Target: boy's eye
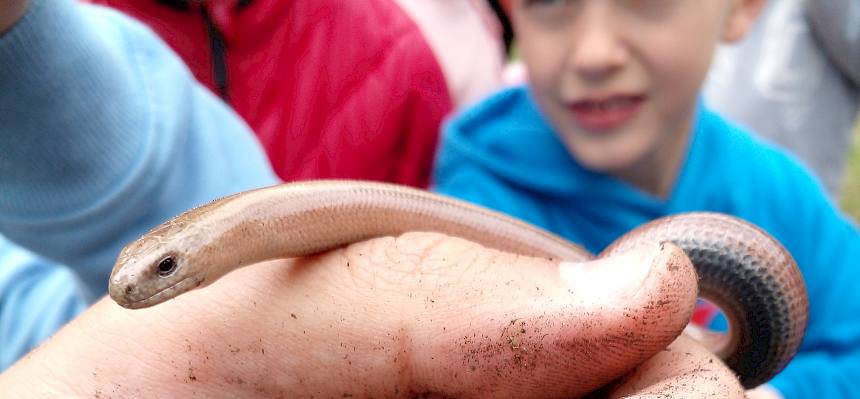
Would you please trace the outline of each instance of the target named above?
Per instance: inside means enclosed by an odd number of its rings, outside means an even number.
[[[548,29],[559,28],[563,28],[565,24],[576,11],[584,0],[522,0],[519,6],[526,15],[533,21]]]

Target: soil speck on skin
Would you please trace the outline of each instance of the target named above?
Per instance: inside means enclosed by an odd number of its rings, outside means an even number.
[[[290,314],[291,318],[296,319],[297,319],[297,316],[293,313]]]
[[[196,382],[197,381],[197,377],[198,376],[194,375],[194,369],[190,367],[188,369],[188,380],[192,382]]]

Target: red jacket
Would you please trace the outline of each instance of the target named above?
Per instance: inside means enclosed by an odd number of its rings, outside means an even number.
[[[225,98],[253,129],[263,144],[277,173],[284,180],[319,178],[355,178],[390,181],[417,186],[427,186],[435,151],[440,123],[452,107],[442,71],[418,29],[391,0],[222,0],[205,3],[183,0],[92,0],[121,10],[147,23],[184,59],[199,80],[218,94],[217,78],[226,79]],[[220,60],[226,73],[212,72]],[[213,46],[224,45],[224,52],[213,50]]]

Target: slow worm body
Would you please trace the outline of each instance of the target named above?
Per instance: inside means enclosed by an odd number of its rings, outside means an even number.
[[[298,257],[322,252],[374,237],[399,235],[411,231],[431,231],[459,237],[499,250],[529,256],[569,261],[587,261],[593,256],[582,248],[536,227],[487,209],[424,191],[390,184],[352,181],[314,181],[276,186],[233,195],[189,211],[165,223],[129,245],[122,251],[111,275],[109,293],[116,302],[127,308],[142,308],[158,304],[197,287],[209,284],[236,268],[272,259]],[[716,351],[739,376],[745,387],[752,387],[766,381],[783,368],[796,352],[805,331],[808,309],[805,286],[793,260],[777,242],[759,229],[732,217],[717,214],[695,213],[657,220],[620,238],[600,256],[608,256],[640,244],[670,241],[682,247],[691,259],[700,277],[700,294],[721,305],[732,326],[728,341]]]

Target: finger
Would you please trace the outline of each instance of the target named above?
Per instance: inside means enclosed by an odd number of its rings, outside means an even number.
[[[104,301],[74,323],[17,370],[22,378],[30,371],[74,387],[113,393],[117,396],[294,397],[407,397],[427,394],[464,397],[569,397],[583,394],[614,379],[672,342],[686,324],[696,294],[694,269],[675,246],[651,247],[627,256],[595,263],[565,265],[488,250],[466,241],[435,234],[417,233],[365,242],[312,258],[259,264],[232,273],[211,286],[150,309],[129,311]]]
[[[608,398],[714,398],[741,399],[745,398],[743,388],[734,374],[722,361],[688,335],[682,335],[668,347],[638,367],[621,381],[617,387],[611,390]]]

